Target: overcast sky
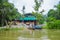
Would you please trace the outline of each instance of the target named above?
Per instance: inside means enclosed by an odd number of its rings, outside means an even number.
[[[34,0],[9,0],[9,2],[13,3],[20,13],[22,13],[22,8],[24,4],[26,8],[25,11],[26,13],[30,13],[35,10],[33,9],[35,2],[34,4]],[[44,2],[43,1],[42,5],[39,10],[40,12],[43,8],[45,10],[44,14],[48,14],[47,13],[49,10],[50,9],[54,8],[54,5],[58,4],[60,0],[43,0]]]

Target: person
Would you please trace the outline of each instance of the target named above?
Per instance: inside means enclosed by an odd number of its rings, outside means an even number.
[[[34,24],[32,23],[30,23],[30,28],[34,30]]]
[[[29,27],[32,28],[32,24],[31,22]]]

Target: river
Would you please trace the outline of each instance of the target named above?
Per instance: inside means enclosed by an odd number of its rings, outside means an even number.
[[[47,29],[44,29],[40,30],[23,30],[13,31],[15,30],[11,31],[13,30],[5,31],[0,31],[0,40],[60,40],[60,30],[53,29],[49,30]]]

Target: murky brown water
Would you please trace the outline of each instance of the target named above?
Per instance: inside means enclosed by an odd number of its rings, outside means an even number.
[[[51,30],[44,29],[40,30],[25,30],[13,31],[12,30],[8,31],[0,31],[0,40],[60,40],[60,30]]]

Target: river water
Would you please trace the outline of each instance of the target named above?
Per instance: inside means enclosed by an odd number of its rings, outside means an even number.
[[[20,37],[18,37],[18,40],[60,40],[59,36],[60,37],[60,30],[56,30],[54,29],[54,30],[47,30],[47,29],[42,29],[42,30],[29,30],[29,31],[24,31],[24,32],[22,32],[22,34],[25,34],[20,36]],[[25,33],[25,32],[27,32]],[[26,34],[26,33],[28,33]]]
[[[53,29],[49,30],[47,29],[44,29],[40,30],[20,30],[14,31],[16,30],[11,31],[13,30],[7,31],[0,31],[0,40],[60,40],[60,30]]]

